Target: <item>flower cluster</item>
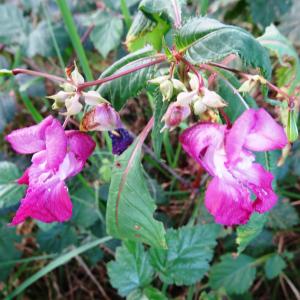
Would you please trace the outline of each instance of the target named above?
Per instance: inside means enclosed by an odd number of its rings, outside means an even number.
[[[180,137],[180,141],[185,151],[201,165],[213,178],[208,186],[205,197],[205,204],[210,213],[214,216],[217,223],[228,225],[246,224],[253,212],[263,213],[271,209],[277,201],[277,197],[272,188],[273,175],[267,171],[259,164],[255,162],[255,156],[253,152],[266,151],[278,149],[282,149],[287,143],[287,138],[283,128],[275,122],[271,116],[263,109],[256,110],[250,109],[242,114],[236,121],[230,130],[224,125],[209,123],[201,123],[193,126],[184,131]],[[256,195],[256,199],[252,200],[252,195]]]
[[[15,151],[22,154],[33,154],[32,159],[32,164],[18,181],[19,184],[24,184],[28,185],[25,197],[21,200],[21,204],[12,221],[12,225],[16,225],[24,221],[28,216],[47,223],[56,221],[61,222],[69,220],[72,215],[72,205],[65,182],[66,179],[76,175],[82,170],[88,158],[92,153],[95,147],[94,141],[87,134],[77,131],[64,131],[59,121],[50,116],[40,122],[40,124],[14,131],[5,138]]]

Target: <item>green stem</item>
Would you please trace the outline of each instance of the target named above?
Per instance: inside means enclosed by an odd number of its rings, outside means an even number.
[[[53,28],[49,15],[46,5],[43,5],[44,14],[46,18],[48,27],[50,34],[55,50],[56,53],[61,67],[63,71],[65,69],[65,65],[62,57],[61,52],[58,45],[54,32]]]
[[[162,290],[162,292],[165,296],[167,294],[168,284],[167,283],[163,283]]]
[[[23,102],[29,112],[36,123],[38,123],[42,121],[43,119],[42,115],[39,112],[34,106],[28,96],[26,92],[20,92],[20,95]]]
[[[56,0],[57,3],[61,12],[64,22],[69,34],[71,41],[76,52],[86,78],[89,82],[93,80],[93,76],[89,65],[87,57],[81,42],[80,37],[77,31],[76,26],[69,7],[66,0]]]
[[[124,19],[124,20],[128,31],[131,25],[132,21],[131,17],[130,12],[127,5],[126,0],[121,0],[121,9]]]

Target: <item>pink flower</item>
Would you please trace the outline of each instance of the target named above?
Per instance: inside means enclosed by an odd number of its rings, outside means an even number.
[[[48,223],[57,221],[61,222],[69,220],[72,215],[72,204],[64,180],[77,174],[82,170],[86,161],[93,151],[95,147],[94,141],[87,135],[78,131],[65,131],[61,125],[57,120],[50,116],[37,125],[13,131],[5,138],[16,152],[23,154],[34,154],[32,158],[32,164],[18,181],[19,184],[24,184],[28,185],[25,197],[21,200],[21,204],[14,217],[11,224],[16,225],[22,222],[29,217]]]
[[[227,129],[225,125],[204,123],[197,124],[184,131],[180,138],[180,140],[186,152],[205,168],[213,178],[209,184],[205,197],[205,204],[210,213],[214,216],[217,223],[223,224],[228,226],[246,223],[253,212],[263,213],[271,209],[277,201],[277,197],[272,188],[273,175],[267,171],[259,164],[254,162],[256,156],[250,151],[266,151],[278,149],[282,149],[287,143],[287,138],[282,127],[276,123],[268,113],[263,109],[256,110],[250,109],[242,114],[236,121],[231,129]],[[252,201],[251,192],[255,195],[256,199]]]

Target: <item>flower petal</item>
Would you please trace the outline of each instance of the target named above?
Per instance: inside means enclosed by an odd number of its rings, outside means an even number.
[[[13,149],[17,152],[23,154],[28,154],[35,153],[44,149],[45,149],[45,132],[48,126],[50,126],[53,120],[53,117],[49,116],[40,123],[36,125],[16,130],[6,136],[6,140],[10,143]]]
[[[205,195],[205,204],[209,212],[214,216],[217,223],[229,226],[235,225],[244,224],[248,221],[253,211],[252,204],[249,191],[241,185],[236,182],[227,182],[217,177],[214,177],[211,182],[210,182]]]
[[[226,126],[221,125],[217,124],[199,123],[187,129],[183,132],[179,138],[184,150],[195,160],[200,164],[212,175],[214,175],[216,167],[214,164],[214,159],[216,152],[220,150],[223,146],[224,135],[226,130]]]
[[[67,188],[62,180],[54,182],[35,188],[29,188],[26,195],[24,199],[21,200],[21,204],[14,217],[11,223],[12,225],[16,225],[26,220],[26,218],[30,217],[46,223],[55,222],[62,222],[66,221],[70,219],[72,215],[72,204],[68,194]]]
[[[249,109],[242,114],[236,121],[226,137],[226,151],[230,161],[235,162],[239,159],[239,155],[243,147],[252,151],[268,151],[283,148],[287,143],[287,138],[283,128],[263,109],[256,110],[252,109]]]
[[[278,198],[274,191],[273,192],[272,183],[274,177],[271,172],[266,171],[260,164],[254,163],[251,166],[241,171],[237,166],[234,171],[234,174],[246,185],[250,188],[257,197],[253,204],[254,210],[260,213],[263,213],[270,210],[276,203]]]
[[[66,154],[67,148],[67,139],[63,128],[59,122],[60,121],[58,121],[54,119],[51,125],[47,127],[45,134],[46,144],[47,161],[47,165],[49,168],[57,170],[59,166],[63,160]]]

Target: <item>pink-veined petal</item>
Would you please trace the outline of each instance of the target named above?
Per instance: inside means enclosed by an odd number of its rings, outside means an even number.
[[[238,118],[229,132],[226,137],[226,141],[225,146],[228,157],[231,162],[236,162],[239,158],[240,153],[243,148],[253,151],[266,151],[278,149],[282,149],[288,142],[283,127],[276,123],[276,121],[263,109],[256,110],[254,109],[248,109]]]
[[[277,196],[273,190],[272,186],[272,182],[274,178],[271,172],[266,171],[260,164],[254,163],[248,167],[243,170],[239,169],[238,166],[235,169],[234,173],[244,184],[250,188],[257,197],[253,204],[255,211],[262,213],[269,211],[277,202]]]
[[[53,117],[49,116],[40,123],[36,125],[16,130],[12,132],[6,136],[6,140],[10,143],[13,149],[17,152],[23,154],[29,154],[37,152],[45,149],[45,132],[48,126],[50,126],[53,120]]]
[[[66,134],[67,135],[69,151],[74,153],[77,159],[82,161],[85,163],[88,158],[93,152],[95,148],[96,145],[92,138],[88,135],[79,131],[67,131]]]
[[[46,147],[47,159],[47,167],[51,168],[52,169],[58,169],[58,168],[60,164],[63,160],[66,154],[67,148],[67,138],[64,130],[59,121],[54,119],[51,125],[47,127],[45,134]]]
[[[208,186],[205,196],[205,204],[209,212],[214,216],[217,223],[229,226],[235,225],[244,224],[248,221],[253,211],[252,203],[248,189],[244,187],[237,182],[227,182],[217,177],[214,177]]]
[[[72,203],[69,197],[67,189],[63,181],[57,181],[51,184],[46,184],[42,186],[36,187],[29,187],[26,196],[21,200],[21,204],[14,217],[11,223],[12,225],[16,225],[25,221],[29,217],[33,218],[46,223],[57,222],[62,222],[66,221],[70,219],[72,215]]]
[[[244,147],[252,151],[267,151],[284,148],[288,142],[287,137],[282,126],[280,126],[264,109],[260,109],[255,112],[255,116],[254,125],[252,129],[246,138]]]
[[[196,161],[200,164],[212,175],[216,174],[216,167],[214,163],[214,158],[217,151],[218,153],[223,146],[224,135],[226,130],[226,126],[221,125],[217,124],[199,123],[187,129],[183,132],[179,138],[184,150]]]

